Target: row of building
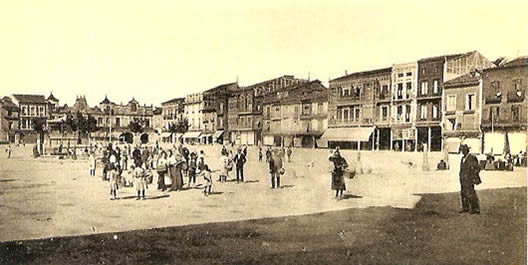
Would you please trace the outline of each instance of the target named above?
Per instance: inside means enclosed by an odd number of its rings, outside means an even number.
[[[66,113],[79,112],[92,115],[102,129],[95,133],[95,137],[133,142],[138,141],[147,142],[157,135],[160,140],[205,143],[231,143],[253,145],[280,145],[302,147],[340,147],[349,149],[372,150],[419,151],[425,148],[430,151],[446,150],[456,153],[461,142],[468,144],[475,153],[491,152],[502,153],[507,147],[512,153],[526,150],[527,98],[528,57],[490,61],[476,51],[466,53],[433,57],[373,70],[352,73],[330,80],[328,88],[320,80],[309,80],[287,75],[247,86],[239,86],[238,82],[225,84],[180,98],[175,98],[162,103],[160,107],[141,105],[134,98],[126,104],[116,104],[106,97],[96,107],[89,107],[84,96],[78,97],[73,107],[59,105],[59,100],[52,95],[47,98],[40,95],[13,95],[2,98],[0,139],[15,141],[30,134],[33,117],[46,117],[51,125],[60,123]],[[133,135],[127,127],[129,122],[137,118],[143,119],[147,128],[141,135]],[[177,134],[170,130],[172,124],[176,124],[185,120],[189,126],[187,133]]]

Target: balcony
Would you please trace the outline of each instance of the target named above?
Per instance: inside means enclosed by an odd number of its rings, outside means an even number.
[[[520,102],[524,101],[525,95],[524,91],[509,91],[507,94],[507,102],[509,103],[513,103]]]

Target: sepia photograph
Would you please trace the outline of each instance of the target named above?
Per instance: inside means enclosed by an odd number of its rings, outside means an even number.
[[[290,0],[247,1],[113,0],[4,0],[0,2],[0,230],[0,265],[34,264],[79,265],[92,264],[216,264],[263,265],[273,264],[516,265],[527,264],[528,22],[528,0],[441,0]]]

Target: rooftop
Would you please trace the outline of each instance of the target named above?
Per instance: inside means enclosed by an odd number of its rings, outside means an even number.
[[[43,104],[47,104],[48,102],[44,96],[42,95],[21,94],[13,94],[13,96],[19,103],[23,103]]]
[[[481,79],[481,75],[480,73],[476,71],[472,71],[472,72],[466,74],[458,77],[454,79],[448,81],[444,83],[444,87],[448,88],[449,87],[456,87],[468,85],[473,85],[478,84],[480,79]]]
[[[357,78],[380,74],[385,73],[391,73],[392,67],[389,67],[385,68],[377,69],[365,71],[352,73],[347,75],[330,80],[330,82],[343,81],[352,78]]]

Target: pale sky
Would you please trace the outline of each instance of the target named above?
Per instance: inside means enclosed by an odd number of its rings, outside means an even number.
[[[90,106],[99,103],[107,93],[114,102],[128,102],[133,96],[142,103],[158,105],[165,100],[208,89],[223,83],[234,82],[238,76],[240,85],[247,85],[288,74],[303,78],[319,79],[325,82],[348,73],[403,63],[426,57],[477,50],[491,60],[504,56],[528,55],[528,0],[474,1],[430,1],[424,0],[384,1],[380,0],[348,1],[170,1],[93,0],[89,1],[57,0],[34,1],[26,0],[1,0],[0,5],[0,96],[16,93],[53,94],[63,103],[72,104],[77,95],[86,95]]]

